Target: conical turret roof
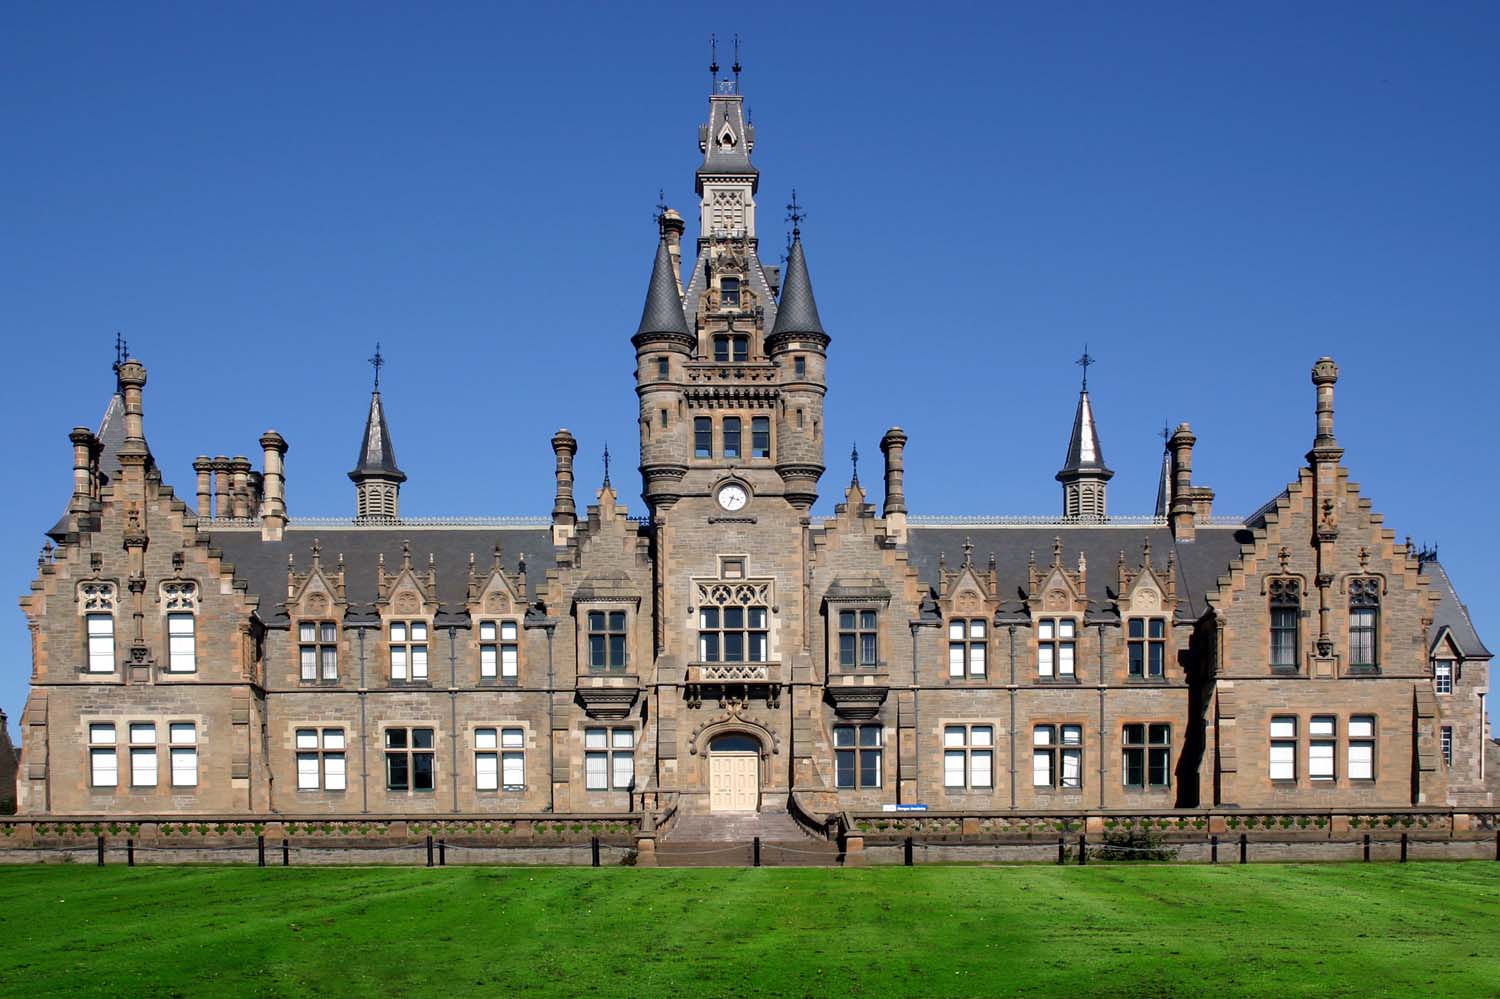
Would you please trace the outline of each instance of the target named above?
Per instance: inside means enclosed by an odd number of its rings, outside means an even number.
[[[818,312],[799,234],[795,235],[787,259],[781,299],[778,305],[772,336],[787,333],[812,333],[826,336]]]
[[[1105,464],[1095,425],[1089,394],[1085,387],[1080,393],[1064,466],[1057,474],[1059,481],[1090,474],[1108,479],[1113,473]]]
[[[664,333],[691,336],[678,292],[678,282],[673,273],[674,266],[664,233],[659,242],[637,336],[655,333]]]
[[[370,407],[356,468],[348,474],[351,479],[357,482],[364,478],[375,477],[404,481],[406,477],[397,465],[392,442],[382,404],[380,391],[372,391]]]
[[[1154,514],[1158,517],[1166,517],[1170,512],[1172,496],[1172,479],[1171,456],[1170,450],[1164,450]]]

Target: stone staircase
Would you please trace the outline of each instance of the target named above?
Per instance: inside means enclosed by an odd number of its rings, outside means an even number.
[[[836,844],[808,835],[786,812],[756,812],[685,815],[678,818],[656,849],[657,866],[691,867],[752,866],[755,840],[761,839],[761,866],[839,866],[840,855]]]

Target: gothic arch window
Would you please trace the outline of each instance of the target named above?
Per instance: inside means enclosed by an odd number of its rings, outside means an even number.
[[[190,673],[196,671],[196,617],[198,606],[198,590],[196,582],[181,580],[173,580],[162,583],[162,602],[165,611],[168,653],[167,670],[173,673]]]
[[[79,584],[79,605],[83,616],[86,668],[88,673],[109,673],[115,670],[116,657],[115,640],[115,615],[117,596],[115,584],[111,582],[92,581]]]
[[[769,657],[769,583],[745,581],[740,583],[721,582],[700,588],[698,646],[698,659],[702,662],[766,662]]]
[[[1356,578],[1349,581],[1349,662],[1351,668],[1371,670],[1378,668],[1378,644],[1380,601],[1380,580],[1376,578]]]
[[[1299,633],[1301,605],[1301,581],[1295,578],[1278,578],[1269,582],[1270,642],[1270,665],[1273,670],[1294,671],[1298,668],[1300,638]]]

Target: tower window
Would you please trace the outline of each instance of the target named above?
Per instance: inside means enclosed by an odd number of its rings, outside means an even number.
[[[668,425],[669,416],[668,411],[665,407],[659,410],[659,425],[665,429]]]
[[[720,280],[721,304],[722,308],[738,308],[740,304],[740,282],[738,278],[725,277]]]
[[[753,417],[752,422],[752,458],[768,458],[770,454],[770,426],[768,417]]]
[[[713,341],[714,353],[714,362],[727,363],[730,358],[730,338],[727,336],[716,336]]]
[[[695,417],[694,422],[694,453],[696,458],[712,458],[713,439],[712,419],[705,417]]]
[[[658,379],[664,380],[668,378],[669,374],[669,362],[667,357],[657,357],[656,362]]]
[[[800,379],[806,377],[806,364],[805,357],[799,355],[794,358],[794,372],[796,377]]]
[[[861,668],[873,669],[878,665],[877,646],[877,612],[872,609],[840,610],[838,619],[839,665],[841,669],[850,670]]]
[[[727,458],[741,458],[741,441],[742,431],[740,417],[725,417],[723,424],[723,456]]]

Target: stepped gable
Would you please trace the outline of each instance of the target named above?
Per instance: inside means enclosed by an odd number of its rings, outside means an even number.
[[[951,527],[912,526],[909,530],[910,561],[924,580],[936,588],[940,554],[956,567],[961,558],[965,541],[973,543],[976,561],[986,561],[992,552],[997,561],[1001,615],[1030,618],[1025,601],[1028,561],[1034,552],[1039,565],[1050,565],[1055,539],[1062,539],[1064,566],[1074,567],[1081,552],[1089,565],[1088,592],[1092,614],[1114,617],[1115,569],[1122,549],[1131,567],[1140,563],[1145,539],[1150,539],[1153,568],[1164,574],[1169,554],[1175,552],[1179,619],[1197,620],[1207,608],[1204,595],[1239,554],[1241,545],[1251,537],[1242,527],[1200,527],[1194,543],[1176,545],[1167,526],[1080,527],[1061,524],[1028,526],[967,525]]]
[[[387,572],[395,572],[401,564],[403,543],[410,543],[413,565],[424,570],[429,553],[436,565],[438,599],[443,609],[436,624],[463,622],[467,598],[469,555],[484,560],[498,542],[502,547],[506,571],[514,571],[517,561],[524,553],[530,578],[539,579],[554,563],[550,528],[495,528],[491,529],[402,527],[373,529],[347,528],[295,528],[288,528],[282,541],[263,541],[257,531],[222,531],[209,534],[211,546],[220,550],[233,566],[236,578],[246,582],[251,593],[261,595],[260,618],[270,627],[286,627],[289,621],[281,602],[285,599],[288,555],[294,556],[294,567],[303,572],[312,564],[312,545],[319,542],[325,569],[344,559],[351,622],[378,621],[375,611],[379,557],[384,554]]]

